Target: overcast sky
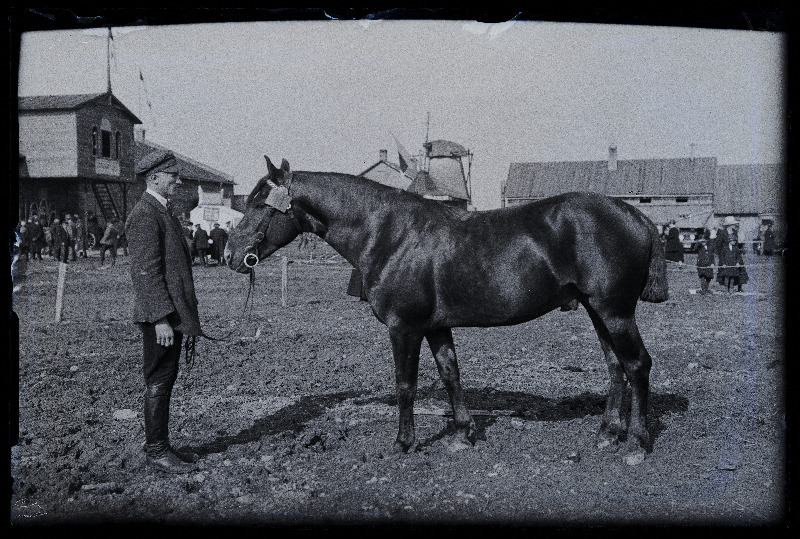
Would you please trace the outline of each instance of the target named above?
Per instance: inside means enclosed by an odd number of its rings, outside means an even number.
[[[277,162],[286,157],[294,169],[359,173],[377,161],[379,149],[388,149],[391,161],[398,161],[394,134],[412,153],[419,150],[426,137],[426,117],[430,113],[429,138],[453,140],[473,151],[472,183],[475,204],[481,209],[500,206],[500,187],[512,162],[606,159],[610,143],[617,146],[619,159],[686,157],[692,155],[717,157],[721,164],[785,162],[785,34],[752,31],[536,22],[483,23],[451,21],[314,21],[113,28],[111,75],[113,92],[143,123],[148,139],[234,176],[237,194],[247,193],[265,172],[264,154]],[[21,96],[104,92],[106,88],[107,29],[23,33],[18,89]]]

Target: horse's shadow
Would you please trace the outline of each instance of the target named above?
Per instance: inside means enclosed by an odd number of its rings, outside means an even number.
[[[477,440],[487,441],[486,431],[503,415],[518,417],[526,421],[567,421],[588,416],[603,416],[607,395],[585,392],[575,396],[560,398],[549,398],[516,391],[497,390],[491,387],[464,389],[464,395],[467,408],[471,410],[486,410],[488,415],[474,415],[475,427],[468,438],[474,444]],[[345,391],[328,394],[306,396],[271,415],[256,419],[252,426],[234,435],[223,436],[199,446],[180,448],[190,450],[201,455],[224,452],[231,446],[258,441],[265,436],[289,431],[295,434],[302,432],[309,421],[324,414],[327,409],[352,398],[355,405],[378,403],[396,406],[397,402],[394,394],[374,395],[357,391]],[[667,413],[682,413],[688,411],[688,399],[683,395],[651,393],[649,401],[648,426],[652,441],[648,451],[652,451],[652,444],[666,428],[660,418]],[[417,450],[423,449],[454,432],[452,419],[441,431],[417,444]],[[445,389],[431,389],[420,394],[417,399],[432,398],[448,402],[449,398]],[[629,410],[629,406],[624,402],[623,409]],[[503,411],[495,416],[492,411]]]
[[[498,418],[503,415],[518,417],[526,421],[568,421],[589,416],[600,416],[604,414],[607,395],[588,392],[573,396],[561,398],[548,398],[523,392],[498,390],[491,387],[464,389],[464,397],[467,408],[471,410],[486,410],[490,415],[473,416],[475,427],[468,439],[474,444],[478,440],[486,441],[486,430],[497,422]],[[647,427],[651,435],[651,442],[645,450],[652,451],[652,444],[666,428],[660,418],[667,413],[682,413],[688,410],[688,399],[683,395],[650,393]],[[419,444],[418,448],[425,448],[454,432],[454,426],[451,420],[442,431]],[[448,402],[449,397],[444,389],[431,389],[427,397]],[[630,387],[621,406],[628,421],[630,414]],[[491,414],[491,411],[502,411],[502,414]]]

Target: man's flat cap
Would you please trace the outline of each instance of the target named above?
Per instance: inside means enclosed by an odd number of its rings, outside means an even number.
[[[136,165],[136,174],[150,175],[159,172],[174,173],[179,173],[178,162],[174,155],[171,151],[156,151],[144,156]]]

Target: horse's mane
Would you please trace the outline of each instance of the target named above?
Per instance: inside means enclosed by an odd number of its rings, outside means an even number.
[[[339,182],[343,185],[348,185],[349,189],[337,190],[331,190],[326,194],[333,196],[337,191],[342,204],[348,204],[356,201],[360,206],[370,210],[374,210],[388,203],[395,205],[403,205],[406,209],[410,206],[421,210],[431,215],[438,215],[448,219],[463,220],[471,215],[465,209],[433,200],[427,199],[420,194],[395,187],[389,186],[362,176],[334,172],[300,171],[293,172],[296,178],[305,177],[327,181]],[[247,205],[251,202],[269,180],[269,176],[265,175],[259,179],[247,199]]]
[[[307,175],[313,178],[337,182],[348,187],[347,189],[338,190],[342,203],[347,204],[355,201],[359,206],[369,210],[374,210],[384,207],[387,203],[393,206],[403,207],[404,211],[412,208],[420,210],[432,215],[438,215],[451,219],[462,220],[469,214],[466,210],[434,200],[427,199],[416,193],[399,188],[386,185],[365,177],[342,173],[308,172],[295,172],[299,176]]]

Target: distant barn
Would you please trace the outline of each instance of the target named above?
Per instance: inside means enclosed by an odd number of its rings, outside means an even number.
[[[785,209],[785,169],[782,165],[765,164],[743,165],[719,165],[715,157],[658,158],[654,159],[618,160],[616,148],[611,146],[608,160],[511,163],[507,179],[502,187],[502,205],[506,207],[544,198],[568,191],[592,191],[619,198],[640,209],[660,227],[674,219],[684,233],[685,245],[690,246],[692,237],[705,227],[719,225],[725,216],[732,215],[740,221],[740,241],[750,241],[758,235],[758,229],[768,222],[775,223],[777,233],[784,229]]]
[[[767,223],[772,223],[778,244],[784,244],[786,236],[786,167],[778,164],[745,164],[743,165],[722,165],[718,167],[715,183],[714,198],[715,215],[721,218],[732,214],[740,223],[740,241],[750,241],[758,236],[759,229],[765,227]]]
[[[674,219],[681,228],[690,229],[702,228],[713,212],[713,198],[717,159],[707,157],[625,160],[617,160],[616,148],[610,147],[608,160],[549,162],[511,163],[507,179],[503,187],[503,207],[511,206],[556,195],[567,191],[591,191],[622,199],[641,210],[658,225],[662,226]]]

